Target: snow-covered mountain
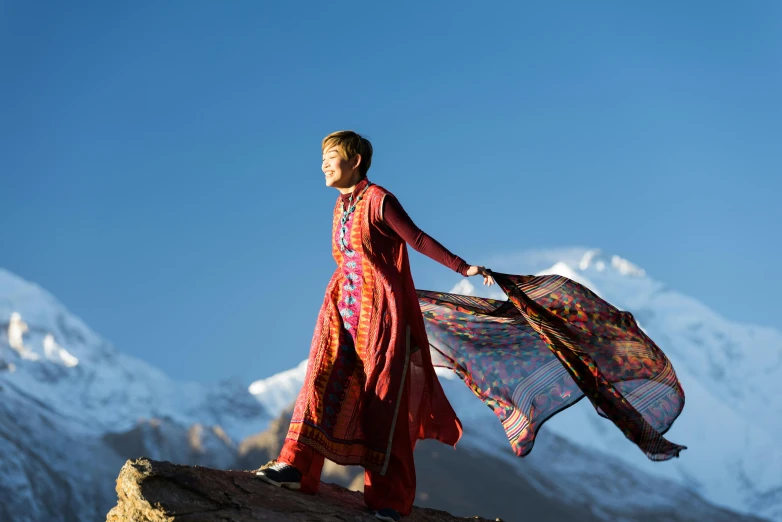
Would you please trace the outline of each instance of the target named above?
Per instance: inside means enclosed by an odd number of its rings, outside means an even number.
[[[782,358],[782,334],[771,329],[737,324],[719,316],[699,302],[664,287],[627,261],[588,250],[570,250],[495,261],[488,266],[509,273],[555,272],[583,283],[617,306],[629,310],[672,360],[686,393],[686,407],[666,437],[688,446],[679,459],[653,464],[608,421],[597,416],[586,400],[557,415],[542,428],[535,448],[526,459],[515,458],[496,417],[450,371],[439,372],[446,391],[466,427],[461,449],[501,460],[552,501],[588,506],[593,519],[658,520],[661,513],[677,513],[675,520],[732,520],[729,515],[703,501],[782,522],[782,456],[770,439],[774,429],[782,424],[779,375]],[[303,381],[306,364],[245,386],[235,382],[210,384],[174,382],[153,366],[118,352],[43,289],[0,268],[0,520],[102,520],[115,497],[113,480],[125,459],[142,455],[216,467],[230,467],[240,440],[265,430],[272,419],[292,403]],[[482,293],[463,279],[451,290],[462,293]],[[764,397],[762,406],[752,397]]]
[[[596,415],[590,404],[585,401],[553,418],[546,427],[583,445],[612,454],[645,471],[673,479],[689,487],[714,503],[782,521],[782,447],[772,436],[782,428],[782,333],[769,328],[740,324],[721,316],[695,299],[675,291],[647,276],[643,270],[616,256],[605,256],[597,251],[586,251],[577,263],[561,261],[542,273],[555,273],[579,281],[619,308],[631,311],[642,327],[669,357],[684,388],[686,399],[684,411],[665,438],[689,446],[678,459],[663,463],[649,462],[615,429]]]
[[[607,256],[598,251],[573,249],[495,261],[491,266],[499,272],[516,273],[558,274],[580,282],[617,307],[632,312],[640,324],[670,358],[686,393],[686,408],[665,437],[689,447],[679,458],[664,462],[650,462],[616,427],[596,414],[589,401],[582,401],[548,421],[539,433],[537,445],[526,459],[516,459],[495,416],[449,371],[439,371],[444,388],[465,426],[464,445],[503,458],[523,473],[529,473],[529,463],[539,462],[548,433],[553,433],[599,457],[580,473],[578,467],[586,465],[584,460],[559,463],[564,467],[556,494],[584,494],[598,502],[612,502],[609,496],[585,492],[585,476],[603,475],[598,467],[610,467],[619,462],[650,477],[659,477],[681,485],[717,505],[774,520],[782,520],[782,446],[773,442],[772,434],[782,426],[782,333],[769,328],[734,323],[696,300],[668,288],[647,276],[644,270],[617,256]],[[303,362],[299,367],[252,384],[251,388],[271,414],[279,411],[293,400],[302,383],[306,367]],[[495,289],[476,289],[468,280],[461,280],[449,291],[502,299]],[[642,505],[673,500],[652,493],[632,499]],[[543,475],[547,465],[555,466],[550,454],[540,468]],[[273,401],[265,394],[270,388],[278,391]],[[293,390],[286,398],[280,390]]]
[[[139,420],[153,417],[166,418],[184,425],[199,423],[220,425],[232,438],[242,438],[263,429],[270,421],[260,405],[249,397],[244,386],[240,382],[224,381],[213,385],[174,381],[156,368],[140,360],[124,355],[94,332],[45,290],[0,268],[0,367],[2,371],[2,382],[45,404],[82,429],[96,433],[129,429]]]
[[[228,381],[210,385],[174,382],[155,367],[121,353],[72,314],[48,292],[0,268],[0,520],[28,521],[47,520],[102,520],[115,499],[113,479],[126,458],[144,455],[216,465],[232,463],[236,441],[264,429],[271,418],[241,383]]]

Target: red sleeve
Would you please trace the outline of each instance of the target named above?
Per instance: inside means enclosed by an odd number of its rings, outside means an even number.
[[[407,243],[417,251],[423,254],[466,277],[466,272],[469,266],[461,257],[454,255],[433,238],[418,228],[410,218],[397,199],[393,196],[388,195],[384,198],[383,207],[383,221]]]

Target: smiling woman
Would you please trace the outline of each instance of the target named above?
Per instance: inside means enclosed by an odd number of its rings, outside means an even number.
[[[342,131],[327,136],[322,142],[323,154],[323,160],[322,169],[326,178],[326,186],[335,187],[343,194],[351,192],[358,181],[365,178],[371,165],[373,150],[371,143],[366,139],[356,134],[354,135]]]
[[[333,214],[333,255],[338,266],[328,285],[313,338],[305,382],[299,395],[284,446],[276,465],[258,472],[263,480],[315,494],[325,457],[342,465],[362,465],[365,469],[364,501],[384,520],[393,520],[410,513],[415,495],[415,475],[413,451],[417,439],[432,438],[454,446],[461,436],[462,428],[434,373],[423,319],[409,265],[406,243],[464,276],[481,274],[486,285],[494,284],[489,270],[468,264],[418,228],[390,192],[366,179],[373,153],[371,142],[353,131],[340,131],[327,136],[322,143],[322,168],[327,185],[340,191]]]
[[[413,450],[418,440],[432,438],[455,447],[463,430],[434,372],[432,353],[437,355],[438,364],[452,369],[499,417],[518,456],[530,452],[536,432],[545,420],[586,396],[654,461],[674,457],[684,448],[661,437],[683,408],[684,396],[669,361],[627,314],[619,311],[583,287],[565,278],[495,274],[509,301],[499,301],[415,290],[406,244],[464,276],[482,275],[485,286],[495,283],[493,273],[481,266],[469,265],[416,226],[393,195],[367,178],[373,150],[370,142],[352,130],[329,134],[322,142],[322,168],[327,185],[340,191],[333,213],[332,251],[337,267],[327,287],[312,340],[304,384],[298,396],[285,442],[277,462],[256,472],[264,481],[308,493],[317,493],[325,457],[341,465],[362,465],[365,469],[364,500],[380,519],[395,521],[411,512],[416,484]]]

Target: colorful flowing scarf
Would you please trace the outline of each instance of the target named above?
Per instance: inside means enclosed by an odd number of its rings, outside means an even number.
[[[653,461],[661,461],[676,457],[685,446],[672,443],[663,437],[684,407],[684,393],[668,358],[639,327],[631,314],[617,309],[577,282],[561,276],[523,276],[494,273],[495,280],[508,297],[507,301],[427,291],[417,291],[435,363],[453,370],[499,418],[517,455],[523,457],[531,451],[537,432],[546,420],[586,396],[600,415],[610,420]]]

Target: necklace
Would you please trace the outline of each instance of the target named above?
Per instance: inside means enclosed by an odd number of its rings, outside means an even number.
[[[346,224],[349,219],[351,214],[355,211],[358,202],[362,200],[365,192],[373,183],[369,182],[368,183],[358,196],[354,203],[353,198],[353,193],[351,193],[348,203],[348,208],[346,209],[343,202],[342,208],[341,227],[339,237],[339,249],[343,252],[347,251],[352,252],[352,251],[348,246],[346,234],[347,234],[347,228]]]

